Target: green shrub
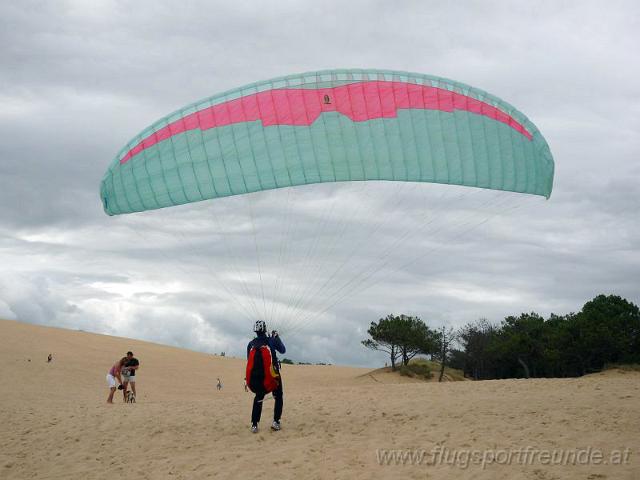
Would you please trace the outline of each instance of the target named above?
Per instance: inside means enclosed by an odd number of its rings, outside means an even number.
[[[421,362],[419,363],[411,363],[406,366],[403,365],[399,367],[399,371],[401,375],[413,378],[419,378],[428,379],[432,378],[432,374],[430,366],[426,363]]]
[[[609,364],[605,364],[604,370],[611,370],[634,371],[639,372],[640,370],[640,364],[617,364],[611,363]]]

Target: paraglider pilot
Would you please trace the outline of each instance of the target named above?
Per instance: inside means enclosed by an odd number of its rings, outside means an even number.
[[[275,400],[274,413],[274,418],[271,428],[276,431],[280,430],[280,420],[283,408],[283,394],[282,379],[280,375],[280,367],[276,352],[283,354],[287,351],[277,331],[272,331],[271,335],[267,335],[267,328],[264,321],[260,320],[253,325],[256,336],[247,346],[247,376],[246,381],[249,387],[255,394],[252,408],[251,429],[253,433],[257,433],[262,411],[264,396],[271,391]]]

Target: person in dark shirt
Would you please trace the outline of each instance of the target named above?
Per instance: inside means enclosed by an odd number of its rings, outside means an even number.
[[[267,335],[267,329],[264,321],[260,320],[255,323],[254,330],[256,337],[247,345],[247,359],[252,347],[259,347],[264,345],[268,345],[271,351],[273,366],[279,374],[278,387],[272,393],[275,400],[274,413],[274,419],[271,428],[276,431],[280,430],[280,423],[283,407],[283,393],[282,376],[280,372],[280,364],[277,358],[276,351],[282,354],[286,353],[286,349],[276,330],[272,331],[271,335]],[[251,420],[252,425],[251,429],[253,433],[258,433],[258,424],[261,418],[262,406],[266,392],[256,392],[253,402]]]
[[[134,357],[132,352],[128,350],[126,358],[127,359],[124,365],[122,370],[123,390],[123,398],[126,402],[126,396],[129,384],[131,385],[131,389],[135,397],[137,395],[136,388],[136,371],[139,367],[139,361]]]

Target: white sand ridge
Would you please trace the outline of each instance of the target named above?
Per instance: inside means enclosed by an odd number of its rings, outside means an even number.
[[[284,368],[285,405],[282,432],[270,432],[268,428],[273,402],[266,402],[260,434],[252,435],[248,428],[252,394],[243,392],[244,360],[209,355],[139,341],[0,320],[0,386],[0,478],[99,479],[121,475],[143,479],[246,478],[261,474],[281,478],[462,478],[513,479],[589,478],[640,479],[640,374],[634,372],[597,375],[575,379],[552,379],[435,383],[367,380],[368,370],[334,366],[288,366]],[[629,463],[622,465],[504,465],[490,464],[484,469],[476,465],[379,465],[380,449],[412,449],[429,451],[445,448],[452,452],[527,448],[567,450],[590,447],[608,454],[612,449],[632,449]],[[104,378],[110,365],[130,348],[141,361],[138,404],[105,405],[107,390]],[[225,387],[220,393],[215,387],[218,376]],[[46,363],[47,353],[54,353],[53,363]],[[385,372],[371,373],[379,380]]]

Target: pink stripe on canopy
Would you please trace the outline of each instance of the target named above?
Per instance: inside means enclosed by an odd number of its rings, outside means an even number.
[[[119,161],[122,165],[134,156],[162,141],[181,133],[197,129],[204,130],[247,122],[261,121],[264,127],[277,125],[308,126],[314,123],[323,112],[338,112],[355,122],[361,122],[381,118],[396,118],[398,109],[416,109],[437,110],[446,112],[465,111],[484,116],[505,124],[530,140],[532,136],[523,125],[508,114],[489,104],[465,95],[440,88],[403,82],[381,81],[363,81],[335,87],[314,89],[294,88],[274,89],[249,95],[199,110],[169,124],[143,139],[126,153]]]

